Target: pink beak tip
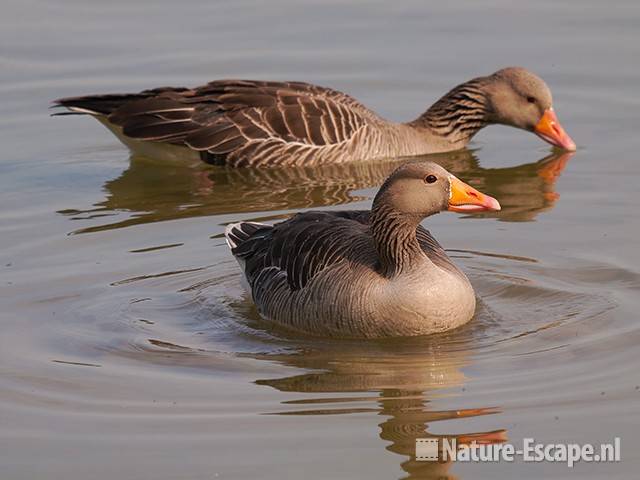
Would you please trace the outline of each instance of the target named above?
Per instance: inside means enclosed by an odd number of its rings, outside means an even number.
[[[487,208],[492,211],[499,211],[501,210],[501,206],[497,199],[496,199],[492,197],[488,197]]]

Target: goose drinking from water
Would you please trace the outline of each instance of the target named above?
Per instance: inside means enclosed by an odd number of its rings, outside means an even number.
[[[575,144],[561,126],[553,109],[550,89],[542,79],[524,68],[511,67],[466,82],[454,88],[413,121],[401,123],[387,121],[351,97],[338,91],[306,83],[244,80],[217,80],[196,88],[164,87],[131,94],[92,95],[59,99],[54,103],[76,113],[92,115],[108,127],[135,153],[159,159],[199,158],[209,163],[232,166],[313,165],[421,155],[451,151],[464,148],[478,131],[491,124],[502,124],[533,132],[551,144],[567,150],[575,150]]]

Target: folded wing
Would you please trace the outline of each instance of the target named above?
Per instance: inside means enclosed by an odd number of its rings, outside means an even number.
[[[377,256],[372,238],[369,232],[369,211],[344,211],[342,212],[307,212],[296,215],[284,222],[272,226],[247,222],[238,224],[227,232],[227,237],[232,239],[232,253],[244,263],[245,274],[251,286],[255,288],[276,277],[285,278],[290,291],[302,289],[319,273],[343,262],[352,262],[367,265],[373,272],[377,267]],[[456,269],[442,248],[426,229],[420,226],[417,230],[417,239],[426,255],[439,267],[449,269]]]
[[[215,163],[232,163],[237,166],[264,163],[277,163],[285,146],[287,156],[313,157],[314,149],[348,143],[360,129],[382,120],[377,115],[349,96],[337,91],[301,82],[282,82],[231,80],[218,80],[194,89],[176,88],[161,88],[130,95],[110,95],[69,98],[58,100],[57,104],[79,112],[105,115],[111,123],[122,128],[124,134],[134,139],[183,145],[201,152],[202,159]]]

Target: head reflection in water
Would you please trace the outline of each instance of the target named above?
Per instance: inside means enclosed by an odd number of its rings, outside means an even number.
[[[375,191],[359,197],[357,190],[377,189],[389,173],[407,159],[382,162],[369,162],[322,166],[310,168],[294,167],[267,169],[228,169],[198,164],[165,164],[142,157],[132,157],[130,165],[119,177],[105,183],[106,198],[89,209],[71,208],[59,212],[83,223],[74,233],[80,233],[114,229],[134,225],[184,218],[221,214],[314,208],[350,203],[372,197]],[[480,215],[496,217],[504,221],[531,221],[540,213],[553,207],[559,197],[555,190],[555,182],[573,153],[552,154],[536,162],[507,168],[486,169],[481,167],[473,153],[467,150],[440,155],[433,155],[428,157],[471,185],[499,199],[503,211]]]
[[[262,379],[255,383],[269,386],[283,392],[317,393],[317,397],[286,400],[286,411],[266,412],[281,415],[332,415],[369,414],[374,422],[378,422],[379,434],[385,449],[401,456],[400,466],[409,475],[403,478],[455,478],[448,474],[451,463],[415,461],[415,444],[417,438],[455,438],[459,444],[478,443],[499,443],[507,440],[505,429],[465,432],[465,419],[500,412],[496,407],[475,405],[463,410],[436,410],[429,404],[444,397],[445,388],[449,395],[464,388],[466,379],[461,369],[470,363],[469,358],[473,355],[471,326],[456,331],[435,336],[379,342],[344,342],[319,344],[316,349],[298,354],[258,357],[290,366],[318,372],[282,378]],[[456,434],[433,434],[429,432],[429,425],[443,420],[454,420]]]

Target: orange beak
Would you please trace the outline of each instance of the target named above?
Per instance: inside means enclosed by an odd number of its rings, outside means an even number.
[[[577,146],[564,130],[560,124],[554,110],[550,106],[544,113],[534,130],[536,134],[549,143],[569,151],[575,151]]]
[[[450,194],[448,210],[456,212],[467,213],[490,211],[500,211],[501,207],[498,201],[494,198],[480,192],[452,175],[450,177]]]

